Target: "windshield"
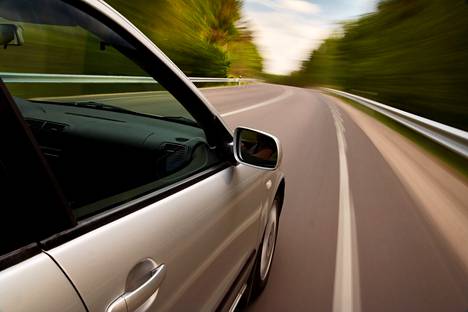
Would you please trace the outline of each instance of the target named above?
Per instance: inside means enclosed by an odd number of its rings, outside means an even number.
[[[3,47],[0,52],[0,77],[14,96],[34,102],[66,104],[77,104],[85,109],[97,109],[112,110],[122,113],[130,112],[161,117],[170,117],[174,120],[194,120],[184,107],[156,81],[120,51],[133,51],[134,47],[109,28],[93,18],[60,1],[41,0],[41,1],[8,0],[0,2],[0,42]]]

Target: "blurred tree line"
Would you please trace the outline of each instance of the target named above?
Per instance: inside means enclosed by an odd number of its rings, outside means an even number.
[[[338,88],[376,100],[425,117],[468,130],[468,1],[462,0],[386,0],[381,1],[376,12],[362,17],[355,21],[344,23],[341,31],[325,41],[317,50],[313,51],[309,59],[304,61],[300,70],[281,80],[281,82],[304,86],[309,85],[324,85]]]
[[[258,77],[262,71],[262,59],[253,41],[252,34],[245,23],[241,19],[242,0],[108,0],[109,4],[118,10],[138,27],[189,76],[214,77],[239,76]],[[0,72],[8,72],[92,75],[147,75],[139,67],[111,46],[103,48],[101,40],[87,31],[79,27],[39,23],[27,23],[19,21],[10,21],[0,16],[0,23],[11,23],[21,26],[25,42],[23,46],[12,46],[0,50]],[[15,95],[25,97],[36,97],[119,92],[130,92],[154,90],[160,86],[144,84],[55,84],[53,88],[45,84],[25,84],[10,83],[9,88]]]
[[[262,69],[262,59],[252,39],[252,35],[246,24],[241,22],[241,0],[131,0],[108,0],[107,2],[123,14],[139,28],[189,76],[221,77],[232,76],[258,76]]]

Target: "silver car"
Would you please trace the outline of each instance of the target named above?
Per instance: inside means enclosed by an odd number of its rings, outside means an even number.
[[[284,177],[280,171],[281,152],[278,140],[265,133],[246,128],[229,129],[216,111],[180,70],[144,35],[122,16],[104,2],[96,0],[1,0],[0,5],[0,110],[0,190],[1,194],[0,311],[231,311],[259,295],[267,283],[274,252],[285,189]]]

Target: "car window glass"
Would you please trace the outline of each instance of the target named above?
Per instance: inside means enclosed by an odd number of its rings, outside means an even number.
[[[2,199],[2,203],[0,206],[0,256],[8,253],[16,249],[24,246],[34,241],[33,240],[25,228],[26,223],[22,214],[22,208],[25,203],[24,201],[25,191],[8,172],[0,156],[0,196]]]
[[[194,119],[176,99],[126,55],[133,55],[135,48],[110,29],[93,18],[59,1],[47,1],[47,6],[39,7],[43,1],[18,2],[7,1],[0,3],[0,42],[4,46],[0,51],[0,75],[35,137],[69,204],[78,218],[82,218],[136,198],[181,180],[218,162],[216,155],[208,146],[204,132]]]
[[[0,195],[3,202],[10,203],[13,199],[11,195],[10,184],[7,178],[7,173],[2,161],[0,159]],[[2,240],[0,246],[0,256],[9,252],[15,248],[13,246],[14,244],[7,235],[2,235]],[[2,234],[6,234],[4,229],[8,226],[7,222],[11,222],[13,220],[6,220],[10,218],[5,217],[5,215],[8,212],[1,209],[0,213],[2,217],[0,219],[0,226]],[[2,204],[2,208],[4,207]]]

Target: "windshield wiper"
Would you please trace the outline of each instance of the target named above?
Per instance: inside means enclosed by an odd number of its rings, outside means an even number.
[[[91,108],[91,109],[104,110],[115,112],[130,114],[140,116],[175,122],[186,125],[197,127],[200,125],[195,121],[191,119],[181,116],[164,116],[158,115],[148,114],[137,112],[120,107],[108,104],[92,101],[84,101],[64,102],[52,101],[32,100],[28,100],[32,102],[48,104],[64,105],[76,107]]]
[[[115,112],[130,113],[136,113],[132,111],[127,109],[116,106],[111,105],[93,101],[83,101],[65,102],[53,101],[33,100],[28,100],[31,102],[38,103],[51,104],[62,105],[88,108],[102,110],[106,110]]]
[[[107,110],[115,112],[128,113],[141,116],[150,117],[158,119],[170,121],[192,126],[199,127],[198,123],[191,119],[181,116],[165,116],[149,114],[142,113],[133,111],[123,108],[107,104],[91,101],[82,101],[78,102],[69,102],[76,106],[80,107],[95,108],[93,109]]]
[[[192,126],[199,127],[199,124],[195,121],[191,119],[185,117],[179,116],[155,116],[156,118],[164,120],[176,122]]]
[[[133,111],[123,108],[116,106],[111,105],[93,101],[79,101],[77,102],[67,102],[63,103],[63,104],[75,106],[102,110],[106,110],[115,112],[130,113],[134,113]]]

